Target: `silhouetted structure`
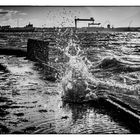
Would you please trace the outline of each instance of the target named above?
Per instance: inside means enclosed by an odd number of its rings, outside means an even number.
[[[77,29],[77,21],[91,21],[93,22],[89,24],[92,25],[100,25],[102,23],[94,23],[95,19],[91,17],[90,19],[85,19],[75,18],[75,26]]]

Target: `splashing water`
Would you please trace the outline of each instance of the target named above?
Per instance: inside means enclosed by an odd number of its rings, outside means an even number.
[[[124,93],[127,91],[132,91],[137,90],[137,87],[133,86],[129,86],[126,82],[120,83],[115,80],[111,79],[101,78],[96,77],[96,73],[94,76],[94,71],[101,71],[98,67],[105,65],[105,66],[109,66],[110,70],[114,68],[115,66],[115,70],[131,70],[131,68],[127,67],[126,67],[120,62],[119,58],[104,58],[98,62],[92,62],[87,59],[84,49],[82,49],[78,42],[79,39],[73,31],[74,30],[68,30],[63,33],[65,33],[64,37],[62,34],[61,38],[63,38],[63,42],[65,42],[66,46],[59,46],[59,47],[63,52],[65,58],[63,66],[64,68],[61,76],[60,77],[60,85],[63,97],[64,100],[72,102],[82,102],[96,99],[101,97],[105,98],[109,98],[110,94],[114,93],[114,94],[122,92]],[[102,71],[106,72],[107,72],[103,67]]]
[[[93,92],[92,91],[90,87],[89,89],[89,85],[92,83],[92,87],[96,86],[93,83],[97,83],[95,81],[95,79],[92,74],[89,70],[92,64],[92,62],[91,62],[84,56],[83,55],[84,52],[80,49],[80,46],[75,43],[74,40],[70,39],[68,43],[68,45],[65,50],[64,53],[69,60],[68,61],[65,66],[66,68],[66,69],[63,76],[61,81],[61,85],[63,90],[63,99],[72,102],[82,102],[93,99],[97,99],[97,95]]]
[[[96,77],[96,71],[101,71],[100,67],[103,68],[103,72],[104,70],[104,65],[112,68],[114,66],[114,62],[116,62],[115,67],[119,64],[120,64],[119,60],[116,58],[104,58],[98,62],[92,62],[87,59],[87,54],[85,54],[85,50],[79,45],[79,39],[76,34],[72,29],[66,29],[65,31],[59,32],[58,31],[59,34],[56,39],[57,43],[57,44],[56,48],[60,50],[62,52],[63,56],[63,60],[59,63],[59,56],[55,59],[57,63],[59,66],[57,67],[59,75],[57,79],[58,79],[58,84],[60,91],[60,95],[62,92],[62,96],[64,100],[72,102],[82,102],[96,99],[101,97],[106,98],[108,98],[110,93],[111,95],[114,91],[116,92],[121,91],[122,92],[135,90],[136,87],[128,86],[125,82],[120,84],[120,83],[112,79],[110,79],[100,78]],[[122,69],[124,69],[123,65],[122,64]],[[94,76],[94,72],[95,70],[95,74]],[[61,55],[60,58],[61,60]]]

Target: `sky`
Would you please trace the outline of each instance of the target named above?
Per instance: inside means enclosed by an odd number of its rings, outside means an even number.
[[[102,24],[100,26],[106,27],[108,23],[109,24],[114,27],[140,27],[140,7],[110,7],[112,6],[106,7],[108,6],[100,7],[64,7],[44,7],[46,6],[40,7],[35,7],[23,6],[25,7],[17,6],[0,6],[0,26],[7,25],[9,25],[13,27],[22,27],[26,25],[30,22],[31,23],[36,27],[57,27],[70,26],[74,26],[74,19],[75,17],[80,18],[88,18],[92,17],[96,20],[94,21]],[[88,25],[88,22],[78,22],[78,27],[84,27]]]

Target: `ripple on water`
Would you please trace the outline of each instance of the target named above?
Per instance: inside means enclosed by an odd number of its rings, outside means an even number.
[[[1,94],[0,101],[0,115],[0,133],[94,133],[130,133],[135,132],[126,124],[129,122],[123,122],[120,117],[118,111],[110,108],[106,109],[103,104],[94,105],[90,104],[81,105],[75,104],[64,104],[61,99],[60,90],[57,84],[44,80],[44,76],[36,67],[33,62],[26,60],[23,58],[18,58],[14,56],[6,57],[8,56],[0,57],[0,62],[4,63],[9,71],[9,73],[5,73],[1,72],[0,79],[0,90]],[[123,100],[127,102],[131,99],[134,107],[138,101],[138,94],[133,91],[138,91],[139,85],[139,71],[124,73],[120,72],[120,73],[105,72],[99,68],[97,72],[93,73],[96,78],[95,82],[100,82],[99,88],[94,90],[100,91],[102,90],[108,94],[116,96],[120,98],[126,98]],[[135,66],[139,66],[139,56],[135,55],[133,57],[133,49],[127,48],[127,45],[122,42],[117,41],[116,44],[109,44],[104,45],[100,44],[95,47],[90,55],[92,60],[97,62],[101,62],[105,57],[116,56],[117,60],[120,60],[119,63],[124,64],[131,65],[135,64]],[[126,34],[123,35],[119,32],[114,39],[118,40],[120,36],[122,37],[128,35]],[[119,57],[124,55],[121,51],[122,49],[125,54],[126,49],[127,51],[124,57]],[[130,35],[128,39],[132,44],[131,40],[131,36]],[[134,39],[132,43],[136,42]],[[115,48],[111,49],[113,45]],[[137,108],[140,107],[138,103]],[[91,57],[95,55],[95,58]]]

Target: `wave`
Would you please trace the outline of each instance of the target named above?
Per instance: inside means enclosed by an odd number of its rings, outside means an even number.
[[[127,64],[122,62],[119,60],[115,58],[113,58],[107,57],[109,58],[105,58],[95,67],[102,70],[106,70],[111,71],[116,73],[125,72],[130,72],[139,71],[140,70],[140,66],[131,65],[130,66],[128,62]]]

